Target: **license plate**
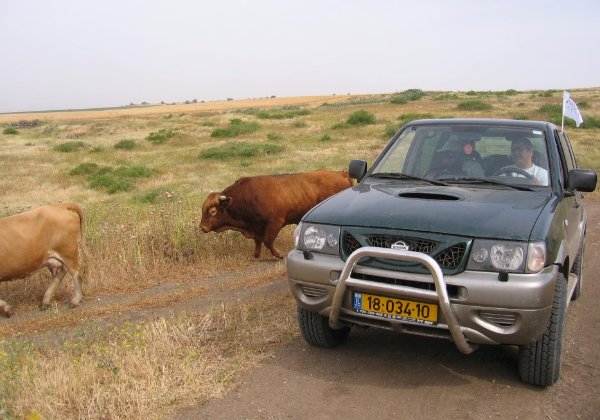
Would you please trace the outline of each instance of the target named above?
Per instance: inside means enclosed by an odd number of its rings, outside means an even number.
[[[436,325],[438,318],[438,305],[388,297],[358,292],[353,292],[353,308],[356,312],[390,319],[394,319],[429,325]]]

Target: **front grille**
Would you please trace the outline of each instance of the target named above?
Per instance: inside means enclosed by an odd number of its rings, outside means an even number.
[[[438,235],[435,239],[421,238],[409,235],[394,235],[365,232],[360,231],[344,231],[342,238],[342,251],[345,259],[354,251],[364,246],[369,246],[385,248],[391,248],[396,243],[400,242],[406,245],[410,251],[419,252],[429,255],[437,262],[445,273],[451,272],[455,273],[459,271],[463,265],[468,245],[467,239],[461,237]],[[412,262],[386,260],[374,258],[366,258],[360,261],[360,265],[374,266],[382,268],[402,267],[402,271],[423,272],[429,272],[420,264]]]
[[[370,246],[386,248],[391,248],[392,244],[399,242],[403,242],[409,246],[410,251],[420,252],[428,254],[437,246],[436,242],[430,240],[414,238],[397,237],[380,235],[375,235],[367,237],[367,242]]]
[[[456,268],[461,262],[465,252],[466,247],[464,243],[462,243],[446,249],[435,257],[436,262],[442,267],[451,268]]]
[[[435,291],[436,289],[435,284],[433,283],[414,281],[397,278],[384,277],[354,272],[351,276],[356,279],[364,280],[387,284],[410,287],[425,290]],[[459,287],[457,286],[445,284],[448,295],[451,299],[459,297]]]

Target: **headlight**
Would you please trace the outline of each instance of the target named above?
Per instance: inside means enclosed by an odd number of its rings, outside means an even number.
[[[545,265],[546,253],[545,244],[542,242],[534,242],[530,243],[506,241],[480,240],[474,240],[469,261],[467,268],[475,270],[484,271],[529,272],[539,272]]]
[[[307,223],[302,223],[298,225],[297,232],[297,237],[295,231],[295,241],[296,247],[300,250],[313,251],[334,254],[339,254],[339,245],[340,227],[336,226]]]

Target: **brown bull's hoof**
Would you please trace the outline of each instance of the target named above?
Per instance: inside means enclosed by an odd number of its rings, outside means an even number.
[[[39,305],[39,309],[42,311],[45,311],[49,309],[50,305],[51,304],[45,304],[43,303]]]

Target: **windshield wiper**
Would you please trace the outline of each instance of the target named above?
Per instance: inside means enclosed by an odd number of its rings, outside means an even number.
[[[508,183],[482,178],[454,177],[456,178],[450,178],[444,179],[448,182],[453,183],[477,183],[481,184],[483,183],[487,184],[498,185],[507,187],[522,191],[533,191],[533,189],[529,187],[521,185],[516,185]]]
[[[416,180],[425,182],[429,183],[433,185],[443,186],[447,186],[448,184],[444,182],[432,179],[419,177],[406,174],[402,173],[388,172],[383,172],[379,173],[375,173],[370,175],[370,176],[375,178],[394,179],[399,179]]]

